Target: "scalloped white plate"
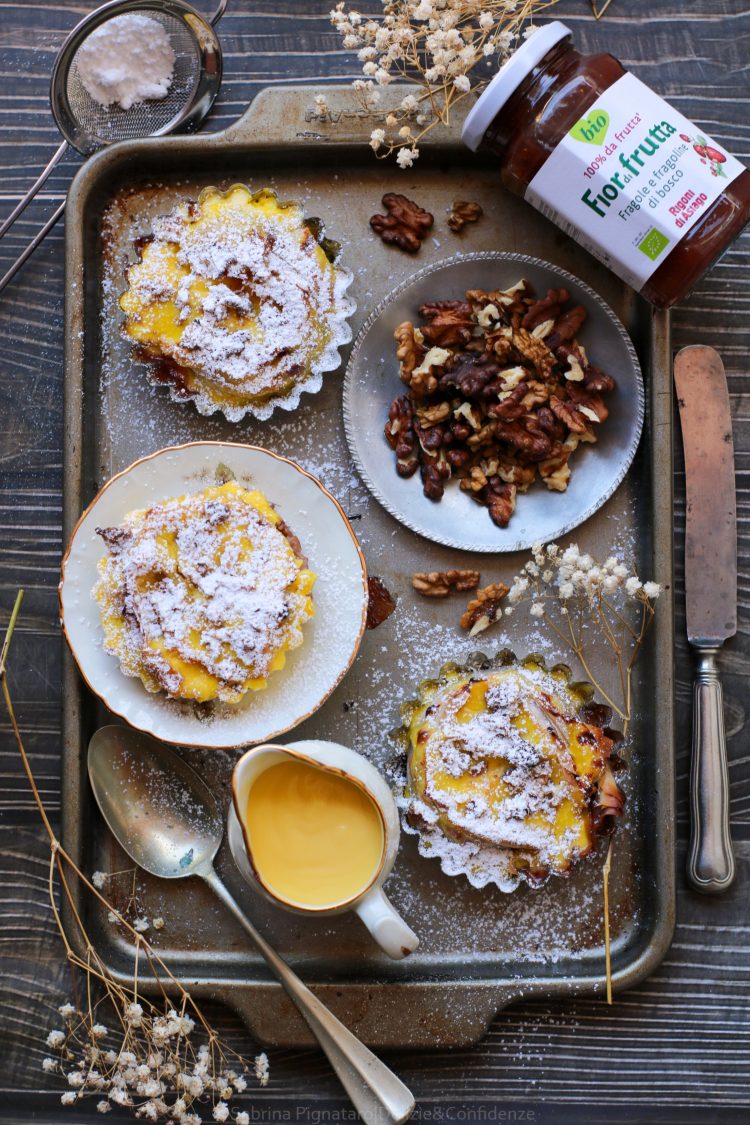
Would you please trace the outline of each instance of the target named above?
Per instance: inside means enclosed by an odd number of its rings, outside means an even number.
[[[317,479],[292,462],[259,447],[219,442],[196,442],[159,451],[140,460],[106,483],[78,521],[63,561],[59,591],[61,619],[65,635],[83,678],[111,711],[135,727],[169,743],[206,748],[231,748],[267,741],[299,724],[322,705],[349,669],[357,653],[365,627],[367,603],[367,575],[362,552],[343,510]],[[162,693],[148,693],[139,678],[124,676],[116,658],[105,653],[98,607],[91,594],[97,578],[97,564],[106,549],[95,527],[118,525],[129,511],[214,484],[219,465],[227,467],[241,484],[262,490],[297,537],[317,578],[313,593],[316,615],[304,625],[304,643],[288,655],[286,667],[270,676],[265,691],[249,692],[238,705],[216,704],[208,712],[189,702],[172,700]]]
[[[635,455],[643,427],[644,393],[639,363],[629,334],[609,306],[588,286],[564,270],[541,260],[516,253],[485,252],[459,256],[427,267],[396,288],[365,321],[351,353],[344,386],[344,424],[351,454],[367,487],[387,511],[407,527],[429,539],[451,547],[479,552],[510,552],[528,549],[536,542],[551,542],[584,522],[600,508],[621,483]],[[599,443],[580,447],[571,459],[572,477],[566,493],[551,492],[538,482],[518,498],[517,507],[506,529],[493,525],[486,510],[473,503],[454,481],[449,482],[442,500],[436,503],[424,497],[419,473],[407,480],[396,475],[394,456],[382,434],[392,400],[405,392],[395,355],[394,329],[405,320],[417,318],[419,305],[433,300],[462,298],[469,288],[506,288],[525,277],[540,294],[564,284],[574,302],[584,304],[589,315],[578,337],[592,361],[615,378],[617,387],[606,399],[611,414],[599,430]]]

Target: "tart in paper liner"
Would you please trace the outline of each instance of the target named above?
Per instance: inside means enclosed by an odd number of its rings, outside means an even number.
[[[134,344],[136,355],[148,366],[150,382],[167,386],[173,402],[191,402],[203,416],[220,411],[233,423],[249,414],[264,421],[277,409],[296,410],[303,392],[314,393],[321,389],[323,374],[340,366],[339,348],[352,340],[348,319],[357,307],[346,294],[353,276],[336,264],[340,246],[325,236],[319,219],[305,218],[300,204],[292,201],[281,202],[270,188],[251,193],[245,185],[234,185],[225,191],[206,187],[195,202],[182,203],[153,223],[153,235],[137,243],[138,260],[125,272],[128,286],[119,301],[125,315],[124,334]]]
[[[439,860],[445,875],[463,875],[477,889],[493,883],[503,892],[512,892],[523,881],[536,888],[553,875],[567,876],[578,861],[593,851],[599,838],[612,832],[625,802],[612,771],[621,764],[612,749],[623,737],[608,726],[612,710],[593,701],[594,687],[586,681],[573,682],[570,667],[559,663],[548,670],[543,657],[535,653],[520,661],[506,648],[490,659],[479,653],[463,666],[450,662],[441,667],[438,678],[422,681],[416,698],[401,707],[402,726],[393,734],[407,756],[407,780],[401,804],[404,830],[419,837],[419,854]]]

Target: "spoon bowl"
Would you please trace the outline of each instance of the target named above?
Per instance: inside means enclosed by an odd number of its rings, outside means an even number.
[[[184,878],[210,868],[223,838],[223,818],[213,794],[193,768],[171,749],[141,733],[122,726],[110,725],[99,729],[92,737],[88,751],[88,770],[93,792],[107,824],[120,845],[137,864],[153,875],[168,879]]]

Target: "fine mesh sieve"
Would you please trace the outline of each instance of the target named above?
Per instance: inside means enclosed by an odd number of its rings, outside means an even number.
[[[183,0],[111,0],[88,15],[70,33],[59,51],[52,73],[50,93],[51,109],[64,140],[48,164],[24,197],[0,226],[1,239],[39,190],[70,147],[87,156],[102,147],[118,141],[196,129],[209,111],[218,93],[222,75],[222,56],[220,44],[213,27],[224,12],[227,0],[221,0],[211,20],[207,20]],[[175,57],[173,79],[164,99],[139,102],[126,110],[115,104],[103,106],[90,96],[80,78],[76,61],[80,48],[91,33],[110,19],[130,13],[138,13],[159,22],[169,37]],[[52,228],[65,210],[64,201],[41,229],[0,281],[1,292]]]

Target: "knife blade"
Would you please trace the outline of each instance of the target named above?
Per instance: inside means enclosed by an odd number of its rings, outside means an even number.
[[[720,356],[710,347],[697,345],[682,349],[675,358],[674,373],[684,446],[687,498],[685,553],[685,584],[688,639],[693,643],[707,642],[719,644],[737,632],[737,543],[734,463],[731,414],[725,374]]]
[[[675,358],[674,374],[683,440],[686,478],[685,591],[688,640],[697,653],[693,693],[693,727],[691,773],[691,834],[687,865],[688,880],[701,893],[719,893],[727,889],[734,879],[735,869],[729,823],[729,788],[722,690],[716,658],[721,644],[737,630],[737,547],[735,481],[731,413],[723,362],[714,348],[698,345],[682,349]]]

